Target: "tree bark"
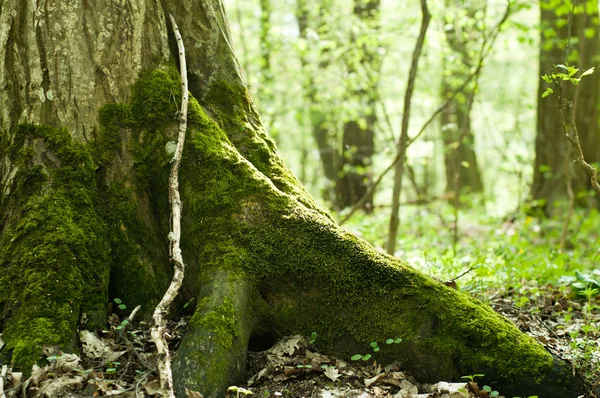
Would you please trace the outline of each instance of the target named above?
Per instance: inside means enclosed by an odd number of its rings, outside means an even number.
[[[28,1],[3,1],[0,11],[0,44],[4,50],[1,66],[2,134],[0,155],[0,324],[6,344],[0,354],[24,370],[38,360],[43,345],[60,345],[64,351],[74,350],[81,313],[87,313],[87,328],[102,328],[109,297],[118,297],[133,308],[140,303],[148,315],[164,292],[172,271],[168,267],[169,224],[168,179],[171,156],[164,147],[178,135],[177,98],[181,97],[175,43],[164,15],[172,14],[177,19],[186,49],[190,92],[187,134],[179,174],[182,208],[181,243],[186,270],[181,303],[197,296],[195,312],[173,362],[176,396],[184,396],[185,388],[202,392],[205,397],[222,397],[227,386],[243,381],[247,348],[252,337],[318,332],[320,349],[345,357],[363,351],[370,342],[400,336],[404,342],[381,352],[377,362],[398,361],[422,381],[457,379],[464,374],[485,373],[484,382],[508,394],[561,397],[581,394],[580,380],[572,376],[570,368],[487,306],[437,282],[393,258],[383,254],[337,226],[315,202],[278,157],[272,140],[266,135],[233,55],[225,16],[220,0],[201,0],[179,4],[141,0],[102,2],[46,1],[38,11]]]
[[[569,144],[565,137],[558,112],[558,106],[555,97],[541,98],[542,93],[546,90],[547,85],[540,79],[538,94],[537,116],[536,155],[534,167],[534,178],[531,190],[531,198],[543,202],[539,205],[547,215],[556,212],[555,202],[568,200],[568,189],[564,182],[567,178],[565,174],[568,170],[573,170],[573,187],[575,194],[591,189],[589,177],[586,171],[579,167],[568,167],[573,160],[567,157]],[[581,83],[575,88],[565,86],[565,97],[571,97],[575,107],[575,119],[586,161],[592,163],[600,161],[600,127],[598,121],[600,78],[596,73],[584,78]],[[590,0],[585,0],[585,12],[582,6],[576,7],[571,26],[571,43],[576,43],[570,51],[569,63],[583,70],[600,66],[596,56],[600,48],[600,25],[598,21],[598,3]],[[547,0],[540,2],[541,16],[540,74],[549,73],[554,65],[565,63],[568,32],[568,14],[558,16]],[[591,205],[590,200],[579,200],[578,205]]]

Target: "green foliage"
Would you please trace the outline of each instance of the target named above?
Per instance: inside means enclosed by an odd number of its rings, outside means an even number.
[[[594,67],[586,70],[578,76],[575,75],[579,72],[579,69],[573,66],[560,64],[554,66],[551,73],[543,75],[542,78],[546,83],[551,84],[554,88],[559,87],[562,82],[569,82],[573,85],[578,85],[583,77],[591,75],[594,71]],[[542,99],[555,92],[553,88],[550,87],[542,94]]]

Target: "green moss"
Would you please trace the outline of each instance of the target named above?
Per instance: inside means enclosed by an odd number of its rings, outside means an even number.
[[[251,98],[247,89],[241,85],[222,80],[212,83],[204,99],[204,105],[215,119],[226,134],[238,153],[255,168],[264,175],[282,192],[294,195],[296,199],[309,208],[329,217],[324,211],[319,208],[305,189],[278,156],[275,144],[262,128],[260,118],[252,104]]]
[[[234,339],[239,335],[237,313],[230,297],[225,297],[222,304],[205,312],[205,308],[210,303],[210,298],[205,298],[199,303],[194,315],[190,320],[190,327],[196,327],[202,326],[214,334],[216,340],[221,346],[227,350],[231,348]]]
[[[178,107],[178,102],[181,97],[181,91],[179,74],[175,68],[169,68],[166,70],[156,69],[152,71],[142,73],[132,89],[131,106],[135,120],[140,125],[148,128],[152,126],[157,129],[164,128],[176,119]]]
[[[283,186],[271,177],[279,175],[277,161],[264,162],[269,149],[260,136],[245,120],[244,91],[221,83],[208,94],[209,109],[227,135],[199,125],[185,149],[186,158],[181,168],[183,199],[187,209],[184,230],[190,232],[191,245],[201,255],[200,264],[218,263],[215,267],[245,274],[257,285],[271,313],[264,321],[279,335],[317,331],[321,348],[349,357],[359,352],[367,352],[369,343],[402,336],[403,343],[378,353],[378,360],[393,361],[399,358],[418,358],[422,368],[412,369],[427,378],[446,377],[454,380],[465,374],[487,373],[489,380],[534,380],[538,385],[553,367],[553,359],[544,349],[486,306],[438,283],[403,264],[379,253],[366,243],[335,226],[325,214],[312,208],[309,196],[293,186],[296,180],[288,179]]]
[[[98,119],[101,127],[99,135],[94,143],[95,147],[95,158],[98,164],[104,164],[112,160],[115,151],[121,149],[122,141],[121,132],[126,128],[134,128],[136,125],[131,108],[130,104],[113,103],[103,105],[99,112]]]
[[[80,313],[85,312],[92,321],[104,320],[109,267],[109,249],[106,239],[106,226],[95,210],[98,198],[95,180],[95,169],[90,152],[84,145],[74,142],[67,131],[46,126],[20,125],[12,133],[14,138],[9,155],[19,167],[9,197],[1,203],[0,214],[11,216],[3,220],[5,227],[0,239],[0,266],[4,271],[0,276],[0,300],[6,345],[17,365],[28,368],[37,358],[43,345],[58,344],[68,351],[73,349],[74,334]]]

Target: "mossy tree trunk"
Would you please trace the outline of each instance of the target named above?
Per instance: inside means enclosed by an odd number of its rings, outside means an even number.
[[[101,327],[109,297],[117,296],[131,306],[142,304],[149,313],[169,280],[167,179],[170,157],[164,146],[177,135],[177,100],[180,96],[174,43],[164,15],[172,12],[179,25],[187,50],[190,91],[187,138],[180,173],[180,188],[183,204],[182,245],[187,271],[181,302],[197,296],[197,307],[173,363],[178,397],[185,387],[202,392],[206,397],[221,397],[226,386],[243,381],[246,353],[251,337],[317,332],[319,348],[344,357],[366,350],[370,342],[400,336],[404,342],[379,352],[378,362],[397,360],[420,380],[457,379],[464,374],[485,373],[485,382],[509,394],[561,397],[578,395],[581,387],[569,368],[484,304],[440,284],[339,228],[315,203],[277,155],[272,140],[267,137],[232,54],[230,38],[222,6],[219,0],[200,0],[179,5],[141,0],[89,3],[46,1],[44,9],[34,10],[30,2],[11,0],[1,3],[0,38],[5,57],[1,58],[2,100],[0,163],[0,325],[6,345],[1,353],[23,369],[36,362],[44,344],[60,344],[65,351],[75,349],[76,329],[85,312],[89,328]]]
[[[555,202],[569,200],[566,172],[570,173],[575,194],[590,190],[591,186],[588,173],[570,160],[574,157],[569,152],[570,145],[564,135],[561,125],[556,96],[541,99],[542,94],[548,86],[540,79],[538,94],[537,117],[537,130],[535,150],[534,178],[531,190],[532,199],[543,201],[541,207],[547,214],[556,213]],[[584,78],[581,83],[575,88],[564,85],[564,95],[572,100],[575,107],[575,118],[586,160],[590,163],[600,162],[600,131],[598,107],[599,107],[600,77],[595,73]],[[571,33],[571,49],[568,62],[582,70],[594,67],[598,70],[599,64],[598,53],[600,49],[600,27],[597,2],[590,0],[578,3],[572,20]],[[553,65],[564,64],[569,33],[568,14],[571,10],[567,4],[561,6],[558,12],[548,0],[540,1],[541,15],[540,74],[550,73]],[[577,205],[589,205],[591,200],[578,200]],[[567,110],[564,119],[568,120]]]

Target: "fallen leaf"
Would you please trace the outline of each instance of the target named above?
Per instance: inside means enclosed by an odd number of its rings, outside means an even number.
[[[380,374],[375,376],[367,379],[364,379],[364,383],[366,387],[368,387],[370,386],[380,379],[380,378],[386,374],[382,373]]]
[[[337,369],[333,367],[327,367],[324,372],[325,376],[329,378],[331,381],[335,382],[341,376],[338,370],[339,369]]]

